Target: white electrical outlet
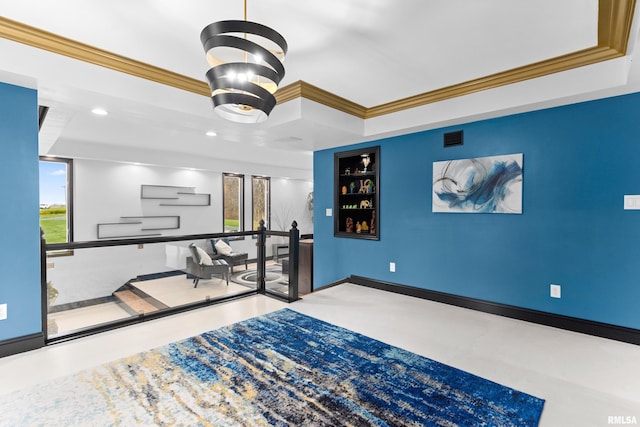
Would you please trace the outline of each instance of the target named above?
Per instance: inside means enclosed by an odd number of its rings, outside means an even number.
[[[326,216],[328,217],[331,217],[332,215],[332,210],[331,208],[327,208],[325,214],[326,212]]]
[[[550,296],[553,298],[561,298],[561,287],[560,285],[552,284],[550,286]]]
[[[8,313],[7,312],[7,304],[0,304],[0,320],[6,320],[7,318]]]
[[[389,266],[390,272],[395,272],[396,270],[396,266],[395,262],[390,262]]]
[[[640,210],[640,195],[624,195],[624,209],[627,210]]]

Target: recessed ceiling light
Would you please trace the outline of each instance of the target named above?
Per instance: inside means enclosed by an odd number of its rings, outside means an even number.
[[[103,116],[108,115],[108,113],[105,109],[101,108],[95,108],[91,110],[92,113],[96,115],[100,115]]]
[[[217,133],[213,131],[208,131],[207,133],[206,131],[206,136],[208,136],[212,137],[217,136]]]

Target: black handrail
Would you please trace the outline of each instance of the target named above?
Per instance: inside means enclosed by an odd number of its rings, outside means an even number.
[[[121,239],[100,240],[79,242],[57,243],[46,244],[46,250],[50,251],[79,249],[118,246],[123,246],[141,244],[163,243],[175,241],[211,239],[231,237],[248,236],[256,235],[260,231],[241,231],[243,232],[225,233],[216,233],[198,234],[174,236],[151,237],[143,238]]]

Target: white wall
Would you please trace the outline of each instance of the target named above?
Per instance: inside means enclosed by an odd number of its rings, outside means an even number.
[[[199,170],[82,159],[74,159],[74,241],[97,241],[97,223],[118,222],[122,216],[180,215],[180,229],[158,231],[165,236],[213,233],[222,233],[222,172],[229,172],[245,174],[245,229],[250,229],[252,216],[251,189],[251,177],[253,172],[248,164],[246,170],[236,167],[232,170]],[[138,275],[180,269],[180,263],[167,256],[167,246],[180,247],[179,256],[186,258],[188,241],[165,244],[145,245],[142,250],[135,247],[117,247],[76,250],[74,256],[50,258],[55,267],[48,270],[48,278],[60,292],[56,305],[107,296],[131,279]],[[306,207],[308,194],[313,190],[312,181],[271,177],[271,188],[272,230],[289,230],[292,221],[296,220],[301,234],[313,233],[313,224],[311,214]],[[141,200],[141,185],[160,185],[194,187],[196,192],[211,194],[211,206],[160,206],[157,200]],[[248,253],[250,258],[256,258],[255,240],[250,237],[230,243],[234,250]],[[208,242],[196,241],[198,245],[204,247]],[[267,256],[271,255],[271,246],[267,245]],[[287,224],[284,229],[278,224]]]
[[[196,171],[192,170],[87,160],[74,160],[74,241],[91,241],[97,239],[97,223],[118,222],[121,216],[152,216],[157,215],[180,216],[180,229],[159,231],[164,235],[177,235],[222,232],[222,208],[221,204],[222,174],[209,171]],[[160,201],[153,199],[141,199],[141,185],[160,185],[194,187],[196,192],[211,194],[211,206],[160,206]]]
[[[301,234],[309,234],[313,233],[313,223],[312,212],[307,207],[307,198],[309,193],[313,192],[313,183],[309,181],[271,178],[271,230],[289,231],[293,219],[297,222]]]
[[[222,232],[222,172],[229,172],[245,174],[245,229],[250,229],[252,217],[251,184],[252,170],[190,170],[186,169],[89,160],[78,159],[74,161],[74,241],[91,241],[97,239],[97,224],[105,222],[118,222],[121,216],[179,215],[181,219],[179,230],[161,230],[162,235],[178,235]],[[311,180],[292,179],[271,177],[271,212],[272,230],[288,230],[292,221],[297,220],[299,230],[303,234],[313,233],[313,225],[311,213],[306,207],[308,194],[314,190]],[[141,185],[160,185],[194,187],[196,192],[211,194],[211,206],[159,206],[159,200],[141,199]],[[286,223],[286,229],[281,225]]]

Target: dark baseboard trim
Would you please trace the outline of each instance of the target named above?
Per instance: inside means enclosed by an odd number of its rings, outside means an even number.
[[[351,277],[347,277],[320,287],[313,287],[312,292],[337,286],[344,283],[354,283],[351,281],[352,277],[356,277],[358,276],[351,276]]]
[[[0,358],[37,349],[42,347],[46,344],[43,332],[34,334],[2,341],[0,341]]]
[[[359,276],[351,276],[348,281],[355,284],[410,296],[470,309],[538,324],[633,344],[640,345],[640,330],[609,324],[555,314],[470,298],[420,288],[380,281]]]

